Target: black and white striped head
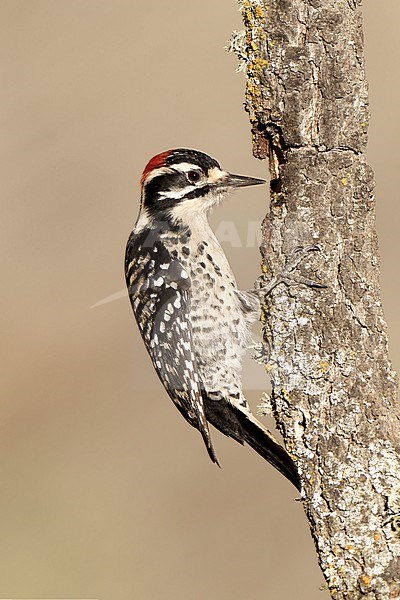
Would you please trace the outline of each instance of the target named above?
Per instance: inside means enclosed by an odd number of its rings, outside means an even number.
[[[146,218],[167,221],[171,223],[184,222],[199,213],[206,213],[232,189],[265,183],[264,180],[232,174],[222,170],[218,162],[206,154],[199,151],[188,149],[175,149],[164,152],[153,157],[146,166],[141,177],[141,216]]]

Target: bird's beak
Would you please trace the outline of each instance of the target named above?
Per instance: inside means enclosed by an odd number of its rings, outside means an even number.
[[[262,179],[227,173],[226,177],[221,180],[221,185],[225,187],[233,188],[246,187],[254,185],[259,185],[267,183]]]

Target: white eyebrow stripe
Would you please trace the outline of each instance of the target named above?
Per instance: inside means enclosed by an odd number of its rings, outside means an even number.
[[[179,163],[173,164],[172,163],[171,168],[179,170],[185,172],[190,172],[188,171],[194,170],[202,172],[202,168],[198,165],[185,162],[181,162],[183,163]]]
[[[215,183],[224,178],[229,174],[227,172],[217,167],[213,167],[208,170],[207,177],[207,183]],[[171,168],[185,172],[190,172],[188,171],[194,170],[198,171],[202,174],[204,174],[203,170],[197,165],[183,162],[171,165]]]

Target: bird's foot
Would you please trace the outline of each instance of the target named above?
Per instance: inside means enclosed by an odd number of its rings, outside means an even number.
[[[255,291],[259,294],[265,296],[272,292],[272,290],[280,284],[283,284],[287,286],[298,285],[303,285],[318,289],[326,288],[327,286],[301,276],[297,276],[293,273],[301,262],[308,254],[310,252],[322,250],[316,245],[310,245],[305,247],[296,247],[291,254],[287,257],[285,266],[279,275],[275,277],[265,285],[265,276],[261,276],[256,282]]]

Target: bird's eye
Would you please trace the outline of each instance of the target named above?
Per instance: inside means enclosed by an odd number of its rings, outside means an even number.
[[[192,170],[187,172],[187,178],[190,183],[197,183],[200,179],[201,175],[199,171],[196,170]]]

